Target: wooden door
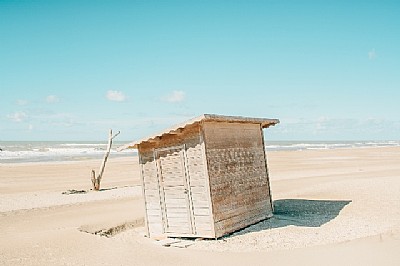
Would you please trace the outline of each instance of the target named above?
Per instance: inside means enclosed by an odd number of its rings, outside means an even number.
[[[186,155],[184,146],[179,146],[155,150],[158,167],[158,174],[161,196],[161,201],[163,216],[163,227],[165,233],[186,235],[184,234],[193,234],[193,213],[191,200],[191,196],[186,163]]]

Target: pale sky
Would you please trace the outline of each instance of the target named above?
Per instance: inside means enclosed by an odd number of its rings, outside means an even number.
[[[0,0],[0,140],[106,140],[109,128],[122,131],[119,140],[135,140],[204,113],[272,118],[280,118],[281,124],[265,131],[266,138],[272,140],[400,140],[400,1],[12,1]]]

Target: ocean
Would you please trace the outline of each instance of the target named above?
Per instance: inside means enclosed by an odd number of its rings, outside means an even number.
[[[101,159],[104,155],[107,146],[107,142],[67,141],[0,141],[0,163],[4,164],[7,163],[45,162],[60,161],[69,161],[91,159]],[[400,146],[400,141],[269,141],[265,141],[267,151],[277,151],[284,150],[291,151],[325,149],[352,148],[355,147],[377,147]],[[129,142],[114,141],[110,155],[110,158],[115,157],[120,157],[137,156],[137,150],[126,150],[119,152],[115,149]]]
[[[280,150],[310,150],[327,149],[350,148],[375,147],[383,147],[400,146],[400,141],[398,140],[394,141],[390,140],[391,141],[265,141],[267,151]]]
[[[37,162],[65,161],[69,161],[91,159],[100,159],[104,156],[107,146],[107,142],[68,141],[0,141],[0,163],[14,163]],[[116,151],[117,148],[129,142],[122,142],[114,141],[112,147],[110,154],[110,157],[119,157],[134,156],[138,153],[134,150],[125,150],[120,152]]]

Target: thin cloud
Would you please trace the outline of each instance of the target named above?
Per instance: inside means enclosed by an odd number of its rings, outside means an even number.
[[[374,60],[377,56],[375,50],[376,49],[373,49],[368,52],[368,57],[370,60]]]
[[[42,124],[50,125],[58,127],[69,127],[81,125],[81,123],[75,120],[75,118],[72,114],[66,113],[52,113],[48,114],[44,114],[33,117]]]
[[[22,106],[24,106],[28,104],[28,101],[24,99],[19,99],[16,101],[17,105]]]
[[[48,95],[46,98],[46,102],[49,103],[56,103],[60,101],[59,97],[55,95]]]
[[[126,100],[126,97],[123,92],[119,91],[109,90],[106,94],[106,98],[111,101],[122,102]]]
[[[185,92],[180,90],[174,90],[168,95],[163,98],[165,102],[176,103],[181,102],[185,100]]]
[[[16,122],[20,122],[24,121],[27,117],[26,113],[24,112],[15,112],[15,113],[7,115],[7,118],[11,120],[12,121]]]
[[[305,137],[306,139],[311,137],[316,140],[329,139],[333,139],[337,140],[344,139],[374,139],[385,134],[387,139],[395,139],[400,129],[400,121],[375,118],[362,119],[346,118],[338,118],[321,117],[313,119],[288,119],[281,119],[281,123],[276,127],[272,127],[268,131],[271,136],[282,139],[300,139]]]

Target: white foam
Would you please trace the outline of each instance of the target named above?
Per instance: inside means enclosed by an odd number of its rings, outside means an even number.
[[[92,143],[72,143],[50,142],[31,142],[33,143],[23,142],[18,143],[16,142],[2,142],[0,145],[3,149],[0,153],[0,163],[15,162],[28,162],[72,160],[86,158],[98,158],[104,155],[106,148],[105,144],[100,143],[96,144]],[[110,153],[115,156],[127,156],[128,154],[132,154],[132,151],[118,152],[113,148]]]

